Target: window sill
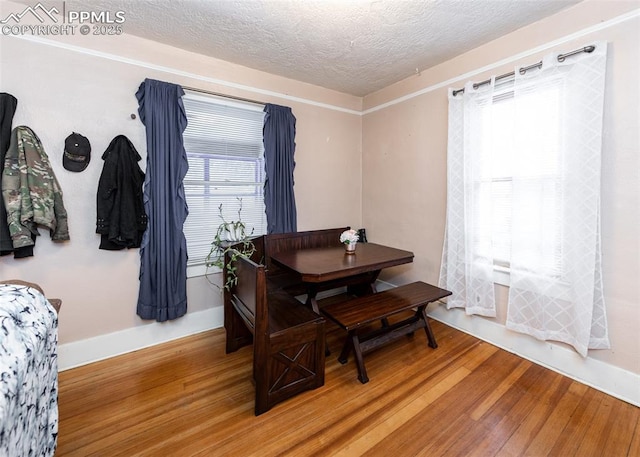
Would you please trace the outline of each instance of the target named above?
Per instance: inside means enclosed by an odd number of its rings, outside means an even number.
[[[187,278],[199,277],[204,276],[210,274],[220,273],[222,270],[216,267],[211,267],[207,268],[207,266],[203,264],[199,265],[187,266],[187,270],[186,272]]]
[[[506,267],[494,266],[493,280],[494,284],[498,284],[504,286],[509,287],[510,283],[510,269]]]

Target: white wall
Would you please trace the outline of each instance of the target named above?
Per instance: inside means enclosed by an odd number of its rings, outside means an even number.
[[[611,350],[591,350],[585,360],[562,344],[544,342],[507,330],[504,325],[506,313],[506,288],[497,285],[498,315],[496,319],[466,316],[463,311],[434,306],[432,316],[518,354],[640,405],[640,182],[640,84],[640,13],[637,2],[585,1],[570,9],[507,35],[429,70],[365,97],[363,127],[363,222],[377,242],[394,243],[399,240],[417,255],[411,268],[383,272],[382,279],[395,284],[417,279],[438,282],[444,232],[446,203],[447,89],[462,87],[467,80],[479,81],[511,71],[517,66],[538,62],[550,49],[573,50],[600,39],[608,43],[608,60],[606,85],[602,172],[602,244],[605,297],[611,343]]]
[[[141,165],[144,170],[146,158],[145,130],[139,119],[131,119],[131,114],[137,114],[136,90],[145,78],[152,78],[207,90],[290,106],[297,119],[295,187],[299,230],[361,224],[361,99],[224,62],[131,36],[101,37],[82,36],[62,37],[0,36],[0,91],[11,93],[19,100],[13,126],[28,125],[40,136],[61,185],[68,214],[71,240],[60,244],[53,244],[45,230],[37,241],[34,257],[24,259],[0,258],[0,279],[16,278],[39,283],[49,297],[60,297],[63,302],[59,320],[60,368],[64,368],[222,325],[221,294],[209,281],[219,282],[219,275],[189,279],[187,283],[188,312],[185,317],[163,324],[141,320],[136,314],[139,266],[139,250],[105,251],[98,249],[100,238],[95,232],[97,186],[102,167],[101,155],[115,135],[124,134],[132,141],[143,158]],[[90,167],[80,173],[72,173],[62,167],[63,141],[73,130],[89,137],[92,147]],[[9,10],[21,12],[25,5],[1,2],[0,16],[5,18]],[[325,176],[331,176],[331,185],[327,186]]]

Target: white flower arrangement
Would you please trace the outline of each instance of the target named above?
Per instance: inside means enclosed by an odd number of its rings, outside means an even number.
[[[344,244],[349,244],[356,243],[359,239],[358,233],[356,230],[350,229],[352,230],[347,230],[343,232],[340,236],[340,242]]]

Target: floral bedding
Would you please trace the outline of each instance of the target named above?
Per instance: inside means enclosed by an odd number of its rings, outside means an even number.
[[[58,429],[57,313],[54,308],[37,289],[21,285],[0,284],[0,456],[16,457],[29,456],[53,456],[56,448]]]

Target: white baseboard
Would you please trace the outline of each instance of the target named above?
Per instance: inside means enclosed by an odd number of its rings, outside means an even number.
[[[640,375],[589,357],[584,358],[570,348],[547,341],[541,341],[527,335],[511,331],[504,326],[489,319],[473,316],[469,316],[461,309],[454,309],[448,310],[442,302],[439,306],[430,305],[428,315],[432,318],[535,363],[636,406],[640,406]],[[395,287],[395,285],[378,280],[377,287],[379,291]]]
[[[201,311],[188,313],[179,319],[162,323],[155,322],[141,326],[94,337],[74,342],[58,345],[58,370],[62,371],[162,343],[223,326],[224,319],[222,306]]]
[[[162,323],[157,322],[69,343],[58,345],[58,370],[62,371],[113,357],[212,329],[223,327],[224,323],[224,312],[222,306],[201,311],[187,314],[179,319]],[[344,291],[344,289],[320,292],[317,298],[323,298]],[[307,296],[298,297],[303,303]]]
[[[432,308],[428,314],[432,318],[526,359],[634,405],[640,406],[640,375],[628,371],[595,359],[591,357],[583,358],[570,349],[556,344],[537,340],[527,335],[516,333],[495,322],[475,316],[468,316],[460,309],[447,310],[443,305]],[[222,327],[224,319],[222,306],[189,314],[177,320],[163,323],[153,323],[75,342],[60,345],[58,349],[58,364],[61,371],[137,350],[211,329]],[[378,281],[376,288],[380,291],[395,287],[389,283]],[[329,291],[322,295],[331,295],[336,291]]]
[[[490,320],[475,316],[468,316],[462,309],[455,309],[447,310],[443,304],[430,309],[428,315],[432,318],[517,355],[631,404],[640,406],[640,375],[606,363],[590,357],[583,358],[573,350],[560,345],[544,341],[540,341],[530,336],[511,331],[504,326]]]

